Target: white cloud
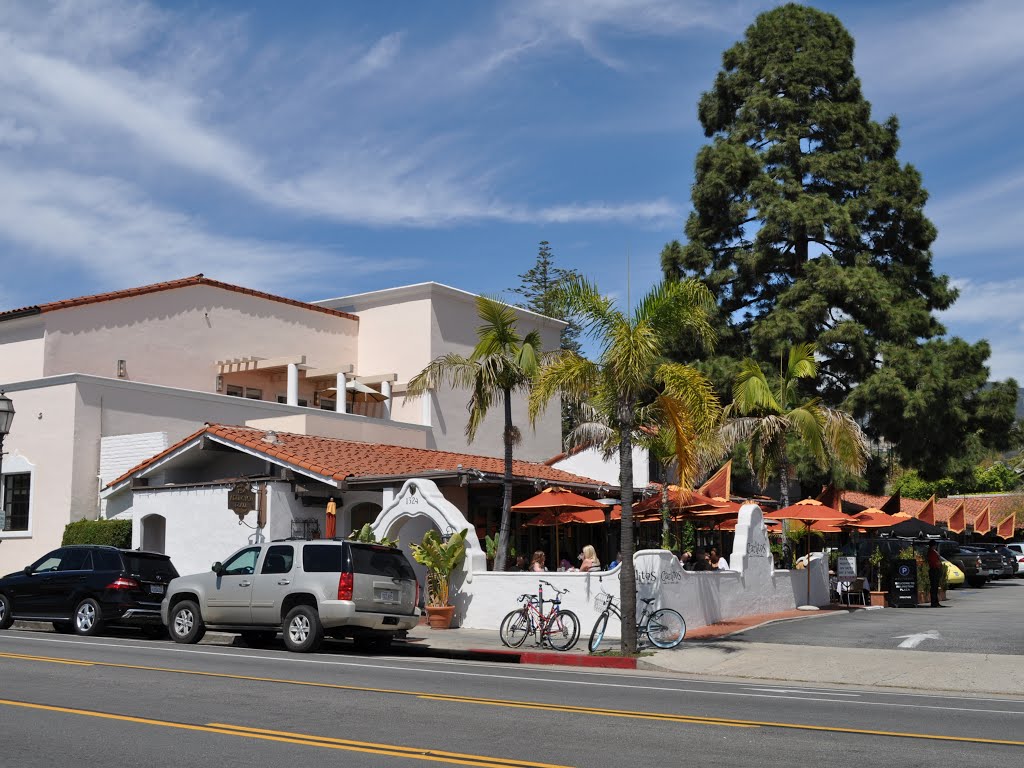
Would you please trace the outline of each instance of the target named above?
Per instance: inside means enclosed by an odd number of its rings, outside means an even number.
[[[997,178],[984,178],[978,183],[929,205],[926,211],[938,228],[939,235],[933,248],[941,256],[969,254],[976,256],[984,255],[1000,249],[1019,249],[1020,231],[1018,220],[1020,209],[1020,194],[1024,189],[1024,169],[1015,169]]]
[[[946,324],[950,333],[961,336],[973,342],[983,338],[989,340],[992,352],[989,364],[992,380],[1002,380],[1012,376],[1024,384],[1024,302],[1020,301],[1024,293],[1024,278],[996,282],[959,279],[953,283],[960,291],[960,297],[950,309],[940,313],[940,320]]]
[[[37,172],[0,165],[0,238],[12,244],[8,252],[40,256],[47,265],[82,269],[105,281],[141,284],[200,272],[229,281],[278,292],[303,285],[309,274],[358,276],[410,267],[411,260],[371,260],[286,242],[229,237],[212,233],[201,219],[156,206],[137,189],[117,179],[82,176],[60,171]]]

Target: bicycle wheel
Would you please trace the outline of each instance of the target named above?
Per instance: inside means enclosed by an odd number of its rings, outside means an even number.
[[[681,614],[672,609],[659,609],[651,615],[646,628],[647,635],[651,643],[659,649],[669,649],[678,646],[684,638],[686,630],[685,622]]]
[[[579,619],[573,612],[566,610],[551,617],[545,626],[544,634],[551,647],[556,650],[567,650],[573,647],[578,640],[580,628]]]
[[[527,609],[523,608],[508,613],[501,622],[499,630],[499,635],[502,643],[509,647],[520,647],[531,633],[530,621]]]
[[[605,612],[600,615],[593,628],[589,639],[588,648],[591,653],[596,653],[603,639],[607,626],[609,618],[609,614]]]

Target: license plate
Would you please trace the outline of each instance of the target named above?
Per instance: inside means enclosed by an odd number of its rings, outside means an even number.
[[[165,594],[165,585],[150,585],[150,590],[151,594]]]
[[[378,594],[378,600],[386,602],[395,602],[395,595],[394,591],[386,590],[381,590]]]

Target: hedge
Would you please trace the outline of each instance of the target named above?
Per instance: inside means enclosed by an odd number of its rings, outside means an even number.
[[[85,544],[105,545],[127,549],[131,549],[132,535],[132,520],[80,520],[66,525],[62,540],[62,545]]]

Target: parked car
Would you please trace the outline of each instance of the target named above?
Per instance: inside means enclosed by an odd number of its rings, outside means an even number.
[[[1024,578],[1024,542],[1014,542],[1006,544],[1006,548],[1011,551],[1016,558],[1018,563],[1017,578]]]
[[[48,553],[22,571],[9,574],[0,580],[0,629],[7,629],[14,620],[50,621],[57,631],[88,636],[97,634],[107,625],[137,626],[151,636],[163,635],[164,629],[160,615],[160,605],[168,585],[178,574],[169,557],[160,553],[122,549],[95,545],[64,546]]]
[[[1002,577],[1013,577],[1017,575],[1019,570],[1018,559],[1016,552],[1001,544],[995,543],[976,543],[969,545],[973,548],[986,551],[1000,555],[1003,559],[1003,568]]]
[[[178,578],[170,584],[160,611],[174,641],[193,644],[201,639],[207,628],[238,632],[248,644],[256,646],[270,642],[282,630],[285,646],[293,652],[312,652],[319,647],[325,634],[335,638],[350,637],[363,647],[387,648],[396,634],[418,624],[419,586],[410,562],[399,549],[382,545],[333,540],[287,540],[248,546],[232,554],[226,561],[214,563],[211,571]]]
[[[943,567],[945,568],[947,587],[952,588],[965,584],[965,575],[963,571],[952,562],[946,558],[942,558]]]
[[[1007,573],[1007,564],[1002,555],[984,548],[973,545],[963,545],[960,550],[976,554],[981,560],[984,566],[989,572],[989,580],[1004,578]]]

